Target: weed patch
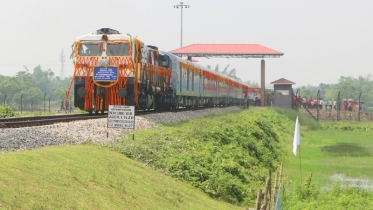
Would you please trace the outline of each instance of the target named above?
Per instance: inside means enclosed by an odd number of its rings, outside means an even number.
[[[368,149],[355,143],[349,143],[337,142],[336,144],[320,147],[320,150],[330,155],[335,157],[339,156],[344,157],[342,156],[357,157],[371,157],[371,155]]]
[[[173,177],[187,182],[196,187],[215,199],[222,200],[235,204],[253,205],[257,192],[264,184],[268,170],[276,171],[285,153],[285,149],[282,142],[292,134],[293,122],[271,110],[244,110],[230,114],[218,115],[171,125],[161,125],[151,130],[136,133],[136,142],[131,142],[129,136],[110,146],[129,157],[142,162]]]

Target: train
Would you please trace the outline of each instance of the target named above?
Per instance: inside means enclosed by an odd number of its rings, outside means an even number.
[[[90,113],[103,113],[108,110],[108,105],[122,105],[135,106],[137,110],[169,111],[184,108],[226,106],[243,104],[247,99],[250,86],[240,81],[233,79],[194,62],[190,57],[186,59],[160,50],[155,45],[146,45],[139,39],[128,34],[123,34],[116,30],[109,28],[100,28],[94,33],[77,37],[72,46],[72,55],[74,71],[70,84],[66,93],[66,100],[73,88],[74,106]]]

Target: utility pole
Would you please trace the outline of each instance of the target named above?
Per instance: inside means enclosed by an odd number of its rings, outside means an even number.
[[[64,66],[65,58],[64,51],[62,48],[60,58],[61,65],[60,74],[60,79],[63,80],[64,78]]]
[[[191,7],[188,5],[184,5],[183,2],[179,2],[181,3],[178,5],[174,5],[174,8],[178,8],[176,9],[180,8],[181,10],[181,47],[183,46],[182,43],[182,35],[183,29],[182,31],[183,27],[183,23],[182,19],[183,13],[183,8],[187,8]]]

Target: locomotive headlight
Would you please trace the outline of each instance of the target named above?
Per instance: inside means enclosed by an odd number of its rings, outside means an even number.
[[[102,58],[104,57],[98,59],[98,64],[101,66],[108,66],[109,62],[109,59],[107,58]]]

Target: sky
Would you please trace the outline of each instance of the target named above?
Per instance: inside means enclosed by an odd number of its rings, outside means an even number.
[[[183,9],[183,46],[194,44],[259,44],[284,53],[281,58],[266,58],[266,85],[282,77],[297,83],[296,86],[327,84],[336,84],[341,76],[364,77],[373,72],[373,0],[314,0],[310,1],[280,0],[185,0],[184,4],[189,5],[189,9]],[[169,0],[55,0],[19,0],[15,1],[3,1],[0,8],[1,43],[0,56],[0,75],[13,76],[18,72],[27,69],[31,70],[40,64],[43,70],[51,69],[58,76],[61,71],[61,50],[65,53],[64,76],[73,75],[73,66],[70,58],[72,44],[78,36],[92,33],[101,28],[113,28],[125,34],[136,36],[146,44],[156,46],[163,51],[170,51],[180,47],[181,31],[181,10],[173,7],[181,1]],[[224,58],[196,58],[201,65],[210,65],[214,68],[218,64],[221,70],[229,64],[229,69],[236,68],[236,75],[244,81],[252,81],[260,83],[260,59]]]

